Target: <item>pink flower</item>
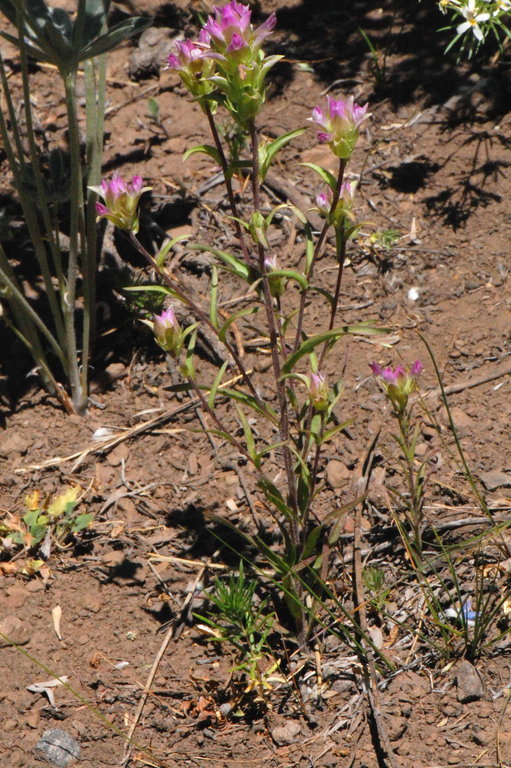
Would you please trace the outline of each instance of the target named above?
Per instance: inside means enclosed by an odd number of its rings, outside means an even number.
[[[163,349],[174,357],[177,357],[181,351],[183,334],[175,315],[174,309],[171,307],[163,311],[161,315],[153,315],[153,331],[157,342]]]
[[[203,28],[210,36],[212,48],[223,54],[236,52],[246,48],[254,51],[259,48],[264,38],[271,34],[276,23],[276,16],[274,12],[256,30],[251,23],[251,9],[243,4],[232,0],[226,6],[214,8],[214,15],[209,16]]]
[[[325,112],[320,106],[314,108],[310,120],[315,123],[320,129],[317,134],[318,141],[322,143],[328,143],[335,155],[343,159],[349,159],[352,153],[358,138],[360,125],[370,116],[367,112],[367,105],[362,107],[354,103],[353,95],[344,99],[336,100],[327,95],[327,108]]]
[[[405,409],[408,401],[409,396],[417,387],[417,380],[424,368],[422,363],[417,359],[407,372],[403,365],[398,365],[393,368],[391,367],[382,368],[378,363],[374,362],[371,365],[372,373],[381,380],[388,396],[397,412],[402,414]]]
[[[337,205],[336,213],[345,213],[352,210],[355,186],[348,182],[344,182],[341,186],[339,197]],[[321,214],[326,217],[331,213],[331,209],[333,198],[333,191],[328,187],[327,189],[316,196],[316,204]]]
[[[175,44],[176,53],[173,53],[168,56],[168,68],[173,69],[179,72],[185,71],[190,74],[201,75],[205,61],[209,59],[209,55],[211,51],[209,44],[209,35],[205,34],[201,31],[202,40],[196,42],[189,40],[176,41]]]
[[[325,375],[319,371],[310,375],[309,391],[310,399],[312,404],[317,411],[324,411],[328,408],[330,400],[330,390]]]
[[[138,232],[139,224],[137,211],[140,198],[145,191],[149,191],[152,187],[143,187],[143,179],[139,176],[134,176],[130,183],[125,183],[116,171],[110,181],[103,180],[100,186],[94,186],[88,187],[104,199],[104,203],[96,202],[95,207],[98,218],[107,218],[118,228],[131,231],[135,234]]]

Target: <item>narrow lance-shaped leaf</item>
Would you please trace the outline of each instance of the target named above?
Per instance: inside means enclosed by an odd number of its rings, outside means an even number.
[[[308,167],[315,171],[327,184],[334,193],[337,186],[337,179],[329,171],[314,163],[306,162],[300,164],[304,166]]]
[[[212,271],[212,275],[210,283],[210,319],[211,323],[215,329],[218,329],[219,322],[218,321],[218,311],[217,307],[218,293],[218,272],[217,268],[213,265]]]
[[[201,145],[197,145],[187,150],[183,155],[183,163],[187,160],[192,156],[196,154],[205,154],[212,158],[219,166],[221,164],[221,160],[218,151],[215,147],[210,145],[203,144]]]
[[[212,411],[215,407],[215,402],[216,394],[221,383],[222,378],[228,365],[228,361],[225,361],[219,370],[211,387],[208,398],[208,404]]]
[[[282,135],[266,145],[261,145],[259,149],[260,177],[263,182],[276,154],[282,148],[291,141],[304,133],[305,129],[299,128]]]
[[[297,351],[289,356],[284,363],[282,367],[282,374],[288,374],[303,356],[309,354],[317,345],[327,342],[336,340],[345,335],[375,335],[388,333],[389,329],[379,329],[369,324],[363,323],[354,325],[346,326],[328,331],[306,339],[300,346]]]
[[[141,32],[152,24],[152,18],[134,17],[121,22],[114,26],[105,33],[88,45],[84,47],[80,53],[79,61],[83,61],[90,58],[98,56],[113,49],[122,42]]]
[[[238,406],[237,410],[243,429],[247,451],[257,469],[260,469],[260,461],[259,456],[256,450],[254,436],[250,425],[246,416],[243,412]]]
[[[167,256],[169,252],[177,243],[191,238],[191,234],[183,234],[171,239],[164,244],[157,255],[154,260],[156,265],[160,268],[164,265]]]

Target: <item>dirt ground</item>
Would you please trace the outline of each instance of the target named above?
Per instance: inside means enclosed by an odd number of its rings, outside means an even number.
[[[57,493],[72,483],[84,489],[83,510],[94,513],[94,523],[75,548],[54,546],[42,572],[30,577],[6,568],[0,582],[0,621],[16,616],[16,637],[22,650],[0,644],[0,756],[10,768],[47,765],[34,748],[46,729],[64,728],[82,747],[76,765],[117,766],[153,663],[173,627],[135,731],[129,766],[341,766],[361,768],[387,764],[374,748],[359,660],[331,637],[313,650],[282,648],[283,675],[266,698],[241,717],[232,716],[232,658],[200,633],[191,611],[204,606],[201,590],[225,566],[237,562],[229,548],[221,546],[202,513],[211,509],[239,524],[249,517],[245,482],[254,487],[221,452],[217,456],[205,436],[180,429],[198,425],[195,411],[168,389],[173,380],[169,368],[121,290],[125,275],[109,241],[100,274],[100,314],[90,409],[87,418],[69,417],[39,387],[28,358],[3,325],[0,349],[0,512],[22,514],[27,492]],[[443,53],[447,39],[436,31],[443,21],[430,2],[344,2],[340,0],[262,0],[254,6],[260,19],[277,10],[278,25],[269,47],[287,58],[275,70],[259,129],[268,137],[302,126],[325,94],[353,93],[358,104],[369,102],[372,118],[361,136],[349,171],[360,175],[357,210],[364,234],[351,246],[341,302],[342,323],[370,320],[389,329],[384,344],[351,340],[329,362],[328,375],[344,375],[346,391],[340,406],[344,418],[354,417],[349,438],[343,435],[329,446],[321,471],[325,483],[317,504],[320,517],[336,507],[369,442],[381,426],[378,482],[366,523],[365,552],[391,528],[384,490],[392,475],[392,425],[382,393],[370,376],[369,363],[423,360],[422,393],[438,388],[434,367],[419,334],[429,342],[449,395],[454,420],[470,466],[496,519],[505,521],[510,509],[511,463],[507,450],[510,428],[511,319],[509,290],[510,196],[510,58],[490,51],[469,65]],[[200,110],[187,96],[175,75],[162,67],[176,35],[195,35],[197,2],[132,0],[130,12],[155,15],[155,25],[142,50],[132,41],[109,55],[104,174],[141,175],[154,190],[144,203],[142,234],[193,232],[199,242],[212,238],[228,247],[233,236],[218,224],[227,206],[222,186],[207,184],[218,170],[201,155],[182,163],[182,152],[208,138]],[[476,662],[483,690],[474,700],[462,704],[456,682],[462,660],[446,661],[415,639],[400,644],[383,625],[384,647],[398,670],[380,678],[380,706],[397,767],[511,766],[510,645],[506,635]],[[433,392],[419,443],[434,459],[425,513],[436,526],[482,515],[456,461],[447,415]],[[287,196],[303,208],[311,207],[320,186],[303,162],[329,163],[329,150],[317,144],[313,127],[286,149],[264,194],[268,206]],[[32,75],[34,102],[50,144],[62,141],[63,100],[53,73],[41,66]],[[280,260],[291,267],[303,256],[300,235],[288,220],[274,235]],[[202,261],[183,248],[180,270],[200,294],[209,285]],[[352,529],[348,520],[332,581],[350,582]],[[246,357],[260,387],[267,387],[267,352],[246,341]],[[55,703],[26,687],[65,674],[72,689],[54,688]],[[16,215],[5,157],[0,149],[0,204]],[[392,228],[400,236],[388,250],[370,243],[369,233]],[[377,48],[383,73],[379,80],[359,29],[364,29]],[[324,286],[333,271],[331,242],[317,269]],[[383,549],[370,560],[398,575],[391,551]],[[13,49],[2,41],[1,49],[15,81],[17,73]],[[119,256],[139,275],[142,265],[118,243]],[[149,120],[147,104],[150,97],[158,100],[161,126]],[[241,286],[225,281],[221,300],[238,297]],[[100,427],[119,440],[102,444],[92,438]],[[54,607],[62,609],[59,639],[54,626]],[[396,610],[401,605],[397,587],[389,597]],[[118,17],[129,7],[123,3],[113,11]],[[467,559],[465,583],[472,583]]]

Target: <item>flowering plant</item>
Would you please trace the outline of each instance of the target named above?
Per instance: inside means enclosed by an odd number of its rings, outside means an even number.
[[[239,251],[233,254],[208,245],[194,246],[211,252],[218,261],[212,269],[209,307],[204,307],[185,289],[177,277],[165,268],[166,257],[174,241],[165,244],[155,257],[147,252],[136,237],[138,226],[136,206],[145,188],[137,176],[127,185],[118,176],[96,189],[103,199],[96,212],[127,232],[132,242],[157,272],[173,301],[186,305],[194,319],[190,326],[179,325],[173,307],[154,317],[152,325],[157,343],[172,357],[179,375],[198,399],[211,426],[208,432],[225,441],[253,469],[264,508],[272,515],[283,537],[280,552],[270,549],[259,533],[249,538],[274,568],[283,587],[285,603],[299,636],[306,641],[317,616],[306,593],[315,597],[319,571],[328,565],[328,521],[318,522],[314,509],[324,445],[345,428],[351,419],[339,420],[333,410],[343,391],[342,381],[328,382],[326,368],[329,351],[346,334],[367,335],[381,332],[371,324],[339,325],[339,302],[347,244],[357,225],[354,210],[354,186],[343,178],[357,142],[361,124],[368,118],[367,108],[356,105],[352,97],[328,99],[326,111],[317,106],[312,115],[323,123],[320,141],[326,141],[339,162],[336,176],[320,166],[308,164],[328,187],[316,200],[325,222],[316,237],[305,214],[287,203],[268,209],[262,199],[261,184],[278,152],[305,129],[297,129],[268,142],[260,141],[255,119],[265,100],[265,75],[282,57],[266,55],[261,46],[276,25],[274,13],[259,26],[252,25],[250,8],[233,0],[223,7],[216,7],[201,30],[198,41],[181,41],[168,58],[169,66],[203,107],[214,143],[193,148],[185,154],[185,159],[197,151],[210,156],[222,169]],[[258,312],[257,327],[267,341],[273,384],[268,395],[247,369],[238,344],[230,335],[234,323]],[[334,233],[337,274],[333,289],[320,292],[325,301],[325,327],[319,334],[306,331],[312,294],[317,295],[312,278],[328,237]],[[272,247],[271,232],[284,212],[296,215],[303,234],[303,251],[297,268],[286,268]],[[218,271],[223,268],[252,288],[253,305],[227,317],[218,307],[221,288]],[[206,331],[225,347],[226,359],[211,382],[204,383],[195,363],[195,347],[199,331]],[[225,109],[233,116],[250,149],[247,157],[231,158],[216,123],[216,109]],[[251,203],[233,194],[234,173],[249,172]],[[221,395],[234,405],[239,431],[226,424],[217,403]],[[223,383],[228,366],[235,366],[238,382],[235,387]],[[261,422],[266,423],[266,434],[261,434]],[[257,432],[252,425],[255,417],[258,421]]]
[[[456,44],[460,42],[461,49],[466,51],[469,58],[491,34],[500,42],[502,38],[511,36],[509,25],[511,10],[511,0],[439,0],[439,8],[445,14],[450,13],[451,23],[445,28],[453,31],[453,38],[447,49],[448,50]]]

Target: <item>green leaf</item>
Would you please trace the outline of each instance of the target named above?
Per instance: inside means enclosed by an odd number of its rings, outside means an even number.
[[[327,184],[334,193],[337,186],[337,181],[335,177],[328,171],[315,163],[306,162],[300,164],[307,167],[308,167],[315,171]]]
[[[305,355],[310,354],[314,348],[320,344],[336,340],[345,335],[376,335],[388,333],[390,329],[379,329],[367,323],[362,323],[354,325],[346,326],[328,331],[309,338],[301,344],[297,351],[293,353],[287,358],[282,367],[282,374],[286,374],[292,371],[297,362]]]
[[[196,250],[210,252],[227,265],[229,271],[248,282],[252,279],[252,272],[248,266],[242,261],[231,254],[206,245],[194,244],[189,246],[192,250]]]
[[[166,296],[169,295],[174,298],[178,298],[175,292],[171,289],[166,286],[154,285],[148,285],[146,286],[124,286],[121,290],[125,291],[137,293],[158,293],[162,294]]]
[[[152,18],[132,17],[115,25],[104,34],[99,37],[80,51],[79,60],[80,62],[107,52],[118,46],[119,44],[140,33],[152,24]]]
[[[218,272],[217,268],[213,265],[212,271],[212,275],[210,283],[211,287],[210,292],[210,320],[214,328],[218,330],[218,313],[217,309],[218,291]]]
[[[313,529],[307,538],[305,542],[304,547],[301,554],[301,558],[305,559],[311,556],[320,554],[317,549],[320,538],[324,530],[324,524],[320,524]]]
[[[191,148],[186,151],[183,156],[183,162],[189,159],[192,155],[199,154],[205,154],[209,156],[219,165],[221,165],[221,160],[218,151],[215,147],[210,145],[202,144],[203,145],[198,145]]]
[[[282,148],[291,141],[304,133],[306,129],[299,128],[282,135],[276,139],[265,145],[261,145],[259,149],[259,154],[260,176],[262,182],[264,180],[276,154]]]
[[[259,414],[264,416],[274,423],[275,425],[278,424],[278,417],[275,411],[267,405],[265,406],[266,410],[263,410],[253,396],[239,390],[227,388],[222,388],[222,394],[251,408]]]
[[[228,365],[228,361],[225,361],[219,370],[211,387],[208,398],[208,405],[213,411],[215,407],[215,400],[217,391],[220,384],[223,376]]]
[[[88,527],[91,523],[93,519],[93,514],[89,513],[87,514],[81,514],[76,517],[72,522],[71,526],[71,530],[73,533],[77,533],[83,530]]]
[[[341,424],[337,425],[329,430],[325,431],[321,437],[320,444],[323,444],[340,432],[344,430],[354,422],[352,417]]]
[[[254,436],[247,418],[239,406],[237,410],[243,429],[245,438],[245,442],[249,456],[251,457],[257,469],[260,469],[260,458],[256,450]]]
[[[263,492],[267,500],[272,504],[289,519],[294,518],[294,513],[286,504],[280,492],[272,482],[268,478],[264,477],[259,479],[257,484]]]
[[[274,270],[268,271],[268,276],[275,277],[282,277],[293,280],[298,283],[303,291],[306,291],[308,287],[308,282],[304,275],[300,273],[293,270],[282,269],[278,269]]]
[[[190,234],[183,234],[171,239],[164,244],[157,255],[154,260],[157,266],[160,268],[164,265],[165,260],[170,250],[179,242],[190,239],[193,236]]]
[[[259,311],[260,307],[256,306],[245,309],[239,311],[230,316],[224,323],[221,327],[218,332],[218,336],[221,342],[225,342],[227,332],[232,323],[233,323],[239,318],[253,314]]]

